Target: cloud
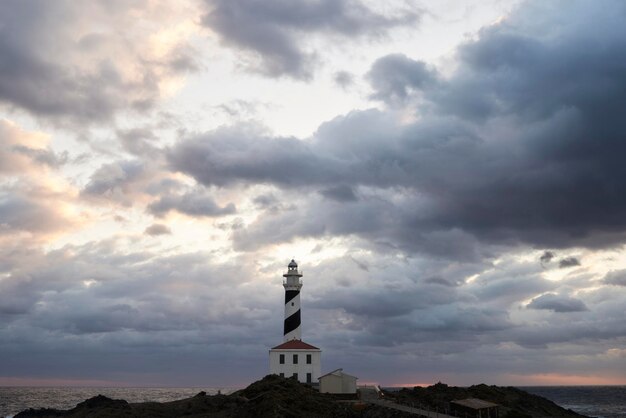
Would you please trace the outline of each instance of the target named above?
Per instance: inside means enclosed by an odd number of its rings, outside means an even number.
[[[541,255],[540,260],[540,261],[543,265],[543,263],[547,263],[551,262],[554,257],[555,257],[555,253],[551,251],[546,251]]]
[[[152,156],[158,154],[159,150],[158,146],[155,144],[157,137],[153,131],[147,128],[133,128],[135,129],[118,130],[117,133],[119,139],[124,149],[128,152],[139,157]]]
[[[333,79],[336,84],[340,87],[344,89],[348,89],[350,87],[354,84],[354,75],[349,72],[345,71],[338,71],[333,75]]]
[[[568,257],[561,259],[559,262],[559,268],[566,268],[570,267],[579,266],[581,265],[579,259],[575,257]]]
[[[158,153],[154,154],[147,151],[130,159],[122,159],[105,163],[92,172],[89,179],[80,192],[81,201],[95,207],[104,206],[123,208],[136,207],[144,209],[151,203],[155,204],[155,198],[165,201],[183,191],[188,190],[189,186],[174,177],[172,173],[162,167],[163,157]]]
[[[258,55],[259,65],[249,69],[272,77],[287,76],[305,80],[312,76],[315,65],[315,57],[318,51],[310,51],[303,39],[313,35],[340,35],[348,39],[365,35],[383,34],[393,27],[416,23],[422,13],[406,10],[400,11],[397,16],[388,16],[375,12],[357,0],[303,0],[292,2],[277,0],[265,1],[261,3],[253,0],[217,0],[206,2],[210,10],[203,18],[203,23],[217,33],[224,44],[248,51]]]
[[[5,194],[0,191],[0,235],[9,234],[20,231],[26,231],[34,233],[45,233],[57,231],[66,228],[70,225],[69,221],[54,203],[44,198],[39,197],[33,194],[15,192],[10,194]]]
[[[0,120],[0,237],[14,237],[22,233],[27,233],[43,238],[56,232],[71,228],[77,219],[72,220],[68,213],[74,201],[74,191],[52,171],[65,163],[68,157],[66,153],[57,154],[50,149],[48,144],[49,138],[41,133],[24,130],[9,120]]]
[[[101,197],[113,200],[119,200],[130,204],[125,195],[129,192],[131,185],[145,174],[145,170],[144,163],[137,159],[135,160],[125,160],[117,161],[112,163],[104,164],[92,174],[88,183],[81,192],[84,196]]]
[[[86,368],[93,375],[114,377],[122,367],[133,380],[155,368],[168,353],[186,347],[190,369],[184,374],[191,380],[203,378],[192,370],[207,352],[224,353],[247,364],[249,355],[255,360],[241,370],[239,379],[246,380],[251,369],[260,374],[264,373],[263,350],[280,336],[282,308],[281,297],[282,287],[268,285],[264,275],[249,269],[251,263],[218,261],[209,253],[185,253],[170,255],[139,250],[134,239],[120,237],[81,245],[69,245],[61,249],[45,252],[22,243],[13,247],[5,245],[0,248],[0,272],[11,271],[0,282],[0,361],[4,375],[33,375],[80,374]],[[187,361],[179,358],[176,362],[181,368],[187,369]],[[151,378],[166,382],[174,376],[155,377],[153,373]],[[235,286],[227,277],[237,277],[241,274]],[[50,368],[50,359],[59,366]],[[103,362],[91,362],[98,357]],[[77,343],[82,347],[74,352]]]
[[[373,99],[381,100],[390,103],[405,100],[411,93],[425,89],[434,87],[437,81],[438,75],[436,70],[429,68],[426,63],[419,61],[415,61],[402,54],[391,54],[376,60],[367,75],[372,87],[375,92],[372,96]]]
[[[285,188],[318,185],[333,187],[339,185],[350,186],[360,184],[387,187],[399,185],[407,186],[411,184],[416,173],[411,173],[409,165],[413,163],[407,153],[403,158],[399,153],[403,150],[392,149],[402,145],[398,128],[390,115],[374,110],[354,112],[325,123],[320,127],[312,140],[303,140],[293,137],[274,136],[266,132],[265,128],[256,124],[240,124],[236,126],[224,127],[180,141],[168,150],[167,157],[172,168],[191,176],[204,185],[226,186],[236,184],[273,184]]]
[[[502,309],[508,309],[526,299],[543,292],[554,291],[558,285],[542,276],[543,270],[534,263],[520,261],[505,256],[501,258],[496,269],[484,271],[474,280],[466,285],[466,289],[474,295],[477,301],[489,301],[492,306]]]
[[[22,244],[0,249],[0,271],[12,270],[11,276],[0,281],[0,358],[12,358],[12,363],[3,363],[5,373],[56,373],[45,366],[53,358],[63,374],[88,369],[91,376],[111,377],[123,369],[131,379],[139,379],[145,374],[164,383],[178,377],[172,375],[154,376],[155,366],[184,347],[187,355],[176,360],[177,367],[185,369],[184,378],[195,381],[207,378],[197,368],[198,361],[209,356],[216,359],[215,374],[223,373],[222,362],[250,361],[250,365],[242,368],[240,377],[244,382],[252,371],[264,374],[266,349],[281,338],[282,294],[280,275],[285,264],[265,258],[270,264],[261,268],[244,256],[227,261],[209,252],[169,254],[138,249],[132,236],[67,246],[47,253]],[[326,349],[327,362],[338,362],[392,381],[407,369],[406,363],[396,364],[394,359],[407,353],[424,359],[419,366],[411,366],[411,373],[427,373],[431,363],[441,362],[441,354],[454,364],[444,363],[459,375],[476,368],[466,364],[468,356],[478,363],[496,355],[519,358],[522,368],[539,361],[543,365],[576,356],[576,371],[588,364],[580,358],[582,350],[605,352],[626,334],[623,324],[623,296],[614,292],[597,304],[580,319],[573,315],[566,325],[529,317],[518,318],[530,310],[522,310],[512,315],[500,302],[506,286],[499,290],[496,283],[513,277],[522,285],[540,267],[533,260],[512,262],[517,256],[496,265],[481,263],[471,266],[423,256],[400,260],[394,254],[380,256],[364,270],[355,261],[367,256],[366,252],[330,259],[316,265],[301,263],[306,272],[303,296],[303,323],[307,340]],[[437,275],[458,285],[444,287],[427,279]],[[373,358],[387,365],[385,371],[367,369]],[[346,348],[354,347],[352,363],[342,360]],[[497,361],[493,370],[511,372],[510,366]],[[548,344],[556,346],[550,351],[540,350],[540,357],[533,351]],[[478,294],[475,290],[495,284],[494,288]],[[591,356],[588,362],[598,368],[598,359]],[[13,354],[15,345],[28,356]],[[433,364],[434,376],[445,371]],[[80,355],[72,351],[80,344]],[[464,279],[477,276],[471,284]],[[595,339],[592,345],[587,342],[590,335]],[[224,279],[238,276],[236,281]],[[508,293],[515,297],[517,290]]]
[[[171,230],[170,229],[167,225],[154,223],[145,229],[144,234],[146,234],[152,236],[164,235],[171,234]]]
[[[563,307],[558,302],[553,306],[547,306],[544,310],[551,310],[555,312],[570,313],[566,321],[553,321],[551,313],[541,321],[534,321],[531,326],[508,330],[508,338],[523,347],[538,348],[544,349],[556,347],[560,344],[582,347],[586,346],[591,351],[595,351],[592,346],[615,346],[619,341],[623,340],[626,329],[619,319],[620,315],[623,315],[623,309],[619,305],[624,303],[624,294],[619,294],[607,299],[604,303],[596,304],[587,309],[578,302],[573,302],[566,297]],[[597,296],[605,292],[599,289]],[[563,308],[558,312],[557,307]],[[621,308],[622,314],[618,313]],[[592,342],[590,345],[585,342]]]
[[[166,20],[179,22],[185,18],[161,1],[154,4],[142,1],[132,3],[122,2],[108,4],[80,5],[64,0],[52,2],[28,0],[3,2],[0,6],[2,21],[0,28],[0,62],[4,63],[0,70],[0,101],[12,108],[20,108],[63,125],[73,122],[82,124],[109,121],[121,110],[142,112],[152,108],[162,95],[166,84],[180,75],[193,70],[197,67],[185,39],[171,39],[169,43],[162,42],[159,49],[152,46],[154,30],[149,25],[131,25],[140,16],[148,22],[159,17],[162,28]]]
[[[530,309],[537,309],[550,310],[561,313],[574,312],[579,312],[588,311],[587,306],[581,300],[565,296],[561,296],[553,293],[548,293],[533,299],[526,307]]]
[[[264,136],[259,134],[257,126],[240,126],[236,127],[224,128],[179,143],[168,152],[168,159],[173,168],[193,176],[202,184],[224,186],[240,182],[263,183],[281,183],[287,185],[295,185],[313,182],[317,178],[330,177],[333,173],[325,173],[319,169],[326,161],[326,157],[316,156],[308,144],[295,138]]]
[[[406,97],[407,110],[419,116],[413,123],[399,122],[393,110],[358,110],[324,123],[310,139],[274,136],[257,126],[222,128],[180,141],[167,152],[170,165],[207,186],[270,184],[283,189],[327,190],[338,185],[360,190],[365,186],[391,206],[384,213],[402,213],[390,219],[397,234],[387,236],[394,245],[413,238],[412,249],[421,249],[419,242],[424,235],[461,234],[484,244],[505,245],[528,244],[539,247],[565,248],[572,246],[595,248],[617,245],[625,239],[626,192],[620,178],[626,177],[626,170],[617,156],[623,148],[624,119],[619,103],[623,102],[624,81],[615,69],[626,64],[625,30],[609,7],[601,10],[583,1],[563,9],[551,4],[536,6],[525,4],[505,20],[488,27],[458,48],[456,69],[448,75],[437,77],[437,88],[424,88],[434,77],[422,63],[403,56],[384,57],[373,65],[370,78],[381,98]],[[595,12],[605,24],[601,30],[580,16]],[[269,224],[250,235],[260,239],[256,232],[267,231],[267,242],[278,239]],[[308,228],[312,237],[334,228],[322,224]],[[339,211],[328,205],[326,216],[342,218]],[[394,206],[412,201],[411,210]],[[540,16],[544,26],[538,28],[534,19]],[[614,8],[623,12],[624,6],[617,1]],[[267,216],[268,223],[283,223]],[[285,221],[293,215],[284,211]],[[388,226],[389,221],[372,225]]]
[[[487,296],[482,298],[480,307],[475,306],[476,297],[464,285],[465,279],[485,266],[462,264],[451,266],[449,262],[428,257],[416,257],[400,263],[391,255],[378,254],[375,263],[367,263],[366,270],[355,262],[356,255],[327,260],[309,272],[305,277],[310,276],[320,279],[306,281],[308,288],[304,301],[321,323],[310,331],[329,341],[334,350],[355,345],[371,352],[384,352],[380,347],[396,352],[392,347],[419,351],[430,341],[438,341],[438,347],[463,351],[470,347],[479,345],[482,333],[499,332],[513,327],[506,310],[492,304],[493,299]],[[436,281],[430,280],[434,275],[442,279]],[[445,281],[445,288],[440,282]]]
[[[256,207],[263,208],[274,207],[278,205],[279,201],[277,197],[270,193],[266,194],[262,194],[257,196],[252,199],[252,200]]]
[[[603,282],[610,285],[621,286],[626,286],[626,270],[613,270],[606,274],[604,278],[603,277]]]
[[[68,161],[68,152],[66,151],[60,154],[56,154],[50,150],[46,150],[30,148],[25,146],[17,146],[12,149],[17,153],[20,153],[29,157],[34,161],[38,163],[47,165],[51,167],[58,167],[67,163]]]
[[[292,200],[292,206],[281,210],[265,211],[252,222],[234,232],[232,236],[235,248],[244,251],[254,251],[266,245],[293,242],[305,237],[326,238],[341,236],[346,237],[362,237],[369,246],[373,246],[378,251],[398,250],[409,253],[424,253],[446,258],[467,261],[479,259],[489,251],[485,248],[480,248],[474,238],[456,229],[444,230],[423,230],[416,225],[412,211],[416,206],[414,199],[398,196],[394,203],[375,195],[361,197],[356,201],[339,201],[331,199],[300,201]]]
[[[442,277],[434,276],[435,277],[426,278],[425,283],[441,285],[441,286],[450,287],[456,287],[460,285],[461,283],[451,281]]]
[[[148,206],[148,210],[153,214],[160,217],[165,215],[169,211],[174,210],[190,216],[196,216],[217,217],[236,213],[236,208],[234,204],[230,203],[225,206],[221,207],[214,201],[212,197],[199,191],[186,193],[182,195],[167,195],[162,197]]]
[[[328,188],[320,191],[323,196],[329,199],[340,201],[356,201],[357,197],[352,188],[348,186],[344,185],[339,185],[337,186]]]
[[[119,331],[127,327],[140,331],[174,329],[178,327],[197,330],[197,320],[219,321],[232,314],[231,326],[249,314],[264,316],[263,312],[247,312],[237,307],[220,312],[223,302],[218,302],[230,286],[220,278],[235,274],[235,266],[211,264],[209,255],[191,253],[169,256],[162,255],[158,257],[148,251],[125,251],[122,247],[129,244],[123,238],[115,238],[96,242],[92,242],[79,246],[70,246],[47,253],[31,248],[17,254],[3,251],[2,255],[15,263],[10,278],[0,281],[1,301],[21,300],[28,301],[18,309],[23,312],[34,310],[31,324],[46,329],[55,329],[76,334]],[[185,307],[179,304],[181,299],[188,297],[190,291],[198,296],[201,292],[215,303],[207,310],[203,310],[200,298]],[[186,269],[195,265],[198,273],[191,273]],[[171,311],[170,319],[165,318],[164,311]],[[266,306],[264,302],[258,301],[259,310]],[[30,258],[32,263],[22,263]],[[36,301],[45,302],[35,306]]]
[[[5,119],[0,119],[0,174],[14,174],[25,173],[35,169],[32,163],[43,164],[55,167],[64,163],[67,159],[67,154],[58,155],[48,148],[48,139],[45,135],[35,132],[29,132],[22,129],[14,123]]]

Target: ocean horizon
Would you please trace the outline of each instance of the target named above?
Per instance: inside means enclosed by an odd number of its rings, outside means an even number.
[[[208,394],[228,394],[240,389],[223,387],[115,387],[74,387],[70,386],[54,387],[0,386],[0,418],[9,418],[22,411],[29,408],[43,408],[70,409],[85,400],[100,394],[115,399],[123,399],[131,403],[144,402],[166,402],[191,397],[202,391]],[[514,386],[530,393],[542,396],[553,401],[560,406],[591,417],[602,418],[626,418],[626,385],[604,385],[590,386]]]

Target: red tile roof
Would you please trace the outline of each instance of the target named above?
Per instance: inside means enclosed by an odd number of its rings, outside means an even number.
[[[293,350],[293,349],[300,350],[298,349],[307,350],[313,349],[316,350],[320,349],[316,347],[306,343],[300,340],[295,339],[283,343],[277,346],[272,348],[273,349],[286,349]]]

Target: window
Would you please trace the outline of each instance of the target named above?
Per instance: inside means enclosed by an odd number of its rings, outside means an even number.
[[[298,379],[298,374],[297,373],[293,373],[292,377],[296,379]]]
[[[312,375],[311,373],[307,373],[306,378],[307,376],[306,382],[308,383],[312,383]]]
[[[298,364],[298,354],[293,354],[293,364]]]
[[[280,375],[279,373],[280,377],[284,378],[284,373],[280,373]]]
[[[284,354],[280,354],[279,359],[279,363],[281,364],[285,364],[285,356]]]
[[[307,354],[306,357],[306,364],[312,364],[312,356],[311,354]]]

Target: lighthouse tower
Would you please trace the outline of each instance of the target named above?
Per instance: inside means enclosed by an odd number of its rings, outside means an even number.
[[[302,283],[300,279],[303,275],[299,273],[297,264],[293,258],[288,265],[288,269],[284,276],[283,286],[285,290],[284,328],[284,342],[296,339],[301,341],[301,318],[300,295],[300,290],[302,287]]]
[[[285,292],[283,343],[269,350],[270,373],[279,375],[283,377],[295,377],[301,382],[316,385],[321,373],[321,349],[304,342],[301,337],[301,320],[300,291],[302,287],[301,274],[295,261],[291,259],[287,271],[284,275],[283,285]]]

